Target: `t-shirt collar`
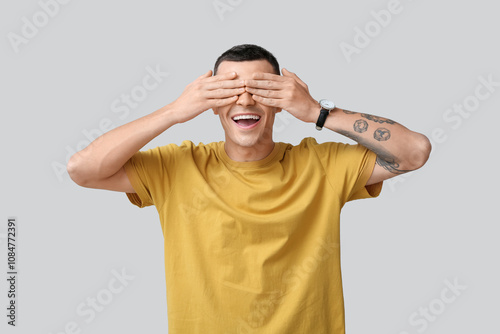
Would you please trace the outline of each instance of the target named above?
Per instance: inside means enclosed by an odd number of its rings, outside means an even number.
[[[236,161],[231,159],[227,154],[224,147],[225,141],[220,141],[217,146],[218,150],[218,156],[223,160],[226,165],[237,168],[259,168],[267,166],[274,162],[279,157],[278,153],[282,150],[283,146],[281,142],[276,142],[273,149],[268,156],[260,160],[252,161]]]

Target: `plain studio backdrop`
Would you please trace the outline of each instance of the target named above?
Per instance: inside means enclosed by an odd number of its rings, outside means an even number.
[[[385,182],[380,198],[347,203],[341,215],[342,261],[347,330],[348,334],[499,333],[500,294],[498,197],[497,152],[500,98],[500,59],[498,3],[490,1],[387,1],[265,1],[261,0],[129,1],[25,0],[0,4],[1,165],[0,254],[2,277],[7,275],[7,219],[13,215],[18,221],[16,327],[7,324],[8,282],[0,279],[1,333],[166,333],[168,326],[164,270],[163,241],[156,208],[139,209],[131,204],[123,193],[82,188],[73,183],[64,169],[70,155],[86,146],[90,138],[152,112],[176,99],[188,83],[212,68],[217,56],[236,44],[255,43],[272,51],[282,65],[306,81],[314,99],[332,99],[341,108],[387,117],[430,137],[434,146],[429,162],[420,170]],[[173,127],[149,143],[145,149],[186,140],[207,143],[225,139],[219,120],[210,110],[191,121]],[[320,132],[283,111],[276,119],[274,140],[296,144],[310,135],[321,141],[354,142],[327,129]]]

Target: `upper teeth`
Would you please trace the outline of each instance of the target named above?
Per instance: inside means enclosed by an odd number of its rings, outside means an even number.
[[[254,115],[238,115],[233,118],[233,120],[247,119],[254,119],[259,120],[260,118],[260,116]]]

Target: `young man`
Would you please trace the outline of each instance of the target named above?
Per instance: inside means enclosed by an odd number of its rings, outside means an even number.
[[[125,192],[132,203],[140,207],[155,205],[159,214],[164,237],[169,333],[274,333],[323,333],[340,334],[345,332],[343,299],[340,266],[339,212],[347,201],[378,196],[384,180],[421,167],[427,161],[431,148],[428,138],[389,119],[340,109],[328,101],[317,102],[310,94],[307,85],[294,74],[284,69],[281,76],[276,58],[263,48],[253,45],[239,45],[225,52],[216,62],[213,77],[211,70],[189,84],[178,99],[153,113],[110,131],[73,156],[67,166],[72,179],[81,186]],[[194,145],[191,141],[139,151],[148,142],[175,124],[188,121],[210,108],[218,115],[225,132],[225,142]],[[358,141],[358,145],[329,142],[319,144],[312,138],[306,138],[297,146],[273,141],[272,132],[275,114],[283,109],[319,129],[324,127]]]

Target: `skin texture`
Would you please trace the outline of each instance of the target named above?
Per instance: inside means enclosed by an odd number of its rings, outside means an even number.
[[[240,80],[234,80],[237,73],[230,73],[212,76],[212,71],[208,71],[189,84],[176,100],[152,113],[116,128],[100,136],[84,149],[74,154],[70,159],[67,165],[68,174],[75,183],[83,187],[133,193],[135,192],[127,176],[123,166],[131,157],[153,139],[174,125],[188,121],[210,108],[222,107],[235,102],[239,94],[244,92],[244,82]]]
[[[235,102],[227,106],[212,108],[215,114],[219,116],[221,124],[225,132],[225,148],[226,152],[230,158],[236,161],[251,161],[260,160],[266,157],[273,150],[274,146],[272,135],[272,129],[274,122],[276,113],[282,109],[257,102],[247,90],[237,97]],[[242,80],[246,81],[252,78],[254,73],[272,73],[273,69],[270,63],[264,60],[259,61],[243,62],[233,62],[225,61],[221,63],[218,69],[218,75],[232,72],[236,72],[237,76],[235,80]],[[231,118],[238,114],[255,114],[261,117],[257,125],[251,129],[240,129]]]
[[[392,120],[378,116],[335,108],[330,113],[326,120],[324,127],[354,140],[374,152],[377,156],[376,163],[367,186],[422,167],[428,159],[431,149],[430,142],[427,137],[419,133],[415,132]],[[307,85],[295,74],[283,68],[282,77],[271,73],[254,73],[251,80],[245,80],[245,90],[252,94],[252,98],[260,104],[284,109],[300,120],[310,123],[316,123],[321,109],[318,102],[310,95]]]
[[[68,172],[73,181],[83,187],[127,192],[131,193],[135,192],[122,166],[137,152],[149,142],[175,124],[186,122],[211,108],[219,117],[226,136],[225,149],[229,157],[236,161],[254,161],[264,159],[274,148],[272,129],[276,113],[285,110],[303,122],[315,123],[320,113],[319,103],[312,97],[306,84],[295,74],[285,69],[282,70],[282,76],[274,74],[271,64],[264,60],[237,62],[224,61],[220,64],[217,75],[213,76],[211,71],[206,72],[188,85],[176,100],[150,114],[107,132],[92,142],[89,146],[73,155],[67,165]],[[412,131],[400,124],[387,118],[336,108],[327,117],[324,127],[352,139],[377,154],[376,163],[367,186],[419,168],[424,165],[429,156],[431,148],[429,140],[424,135]],[[260,116],[259,124],[250,129],[243,129],[235,125],[232,117],[238,114],[252,114]]]

